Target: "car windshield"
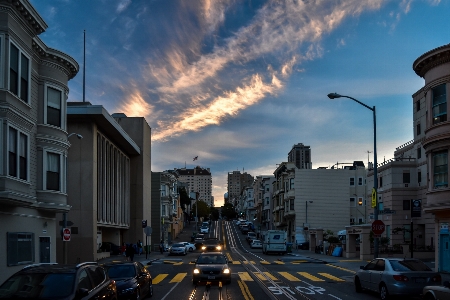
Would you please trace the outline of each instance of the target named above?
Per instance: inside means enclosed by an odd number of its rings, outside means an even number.
[[[34,274],[20,274],[12,277],[0,286],[0,298],[26,298],[43,299],[68,297],[73,291],[75,277],[75,273],[52,273],[48,274],[40,273]]]
[[[197,264],[225,264],[226,262],[226,260],[224,256],[220,255],[201,255],[197,260]]]
[[[117,265],[107,266],[107,270],[109,277],[113,279],[116,278],[134,277],[135,275],[135,269],[134,265],[128,264],[130,265]]]
[[[173,244],[172,247],[185,247],[185,245],[180,243],[176,243],[178,244]]]
[[[432,271],[430,268],[421,261],[417,260],[389,260],[390,263],[394,271],[399,271],[397,272],[406,271]]]

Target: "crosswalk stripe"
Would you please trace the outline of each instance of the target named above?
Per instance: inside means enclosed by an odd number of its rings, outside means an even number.
[[[349,272],[354,274],[357,272],[348,269],[337,266],[330,264],[325,264],[328,266],[341,270]]]
[[[253,261],[243,261],[244,264],[257,264]]]
[[[296,272],[299,274],[304,277],[309,279],[313,281],[326,281],[322,279],[321,279],[306,272]]]
[[[317,273],[320,275],[333,280],[343,282],[346,281],[342,279],[334,276],[330,274],[326,273]]]
[[[295,261],[292,261],[291,264],[299,264],[307,262],[307,260],[299,260]]]
[[[187,274],[188,273],[178,273],[169,283],[181,282]]]
[[[240,261],[233,261],[233,264],[238,265],[242,264],[241,263]]]
[[[161,274],[157,275],[154,279],[153,277],[152,283],[154,284],[158,284],[168,276],[168,274]]]
[[[261,264],[266,264],[267,265],[272,264],[270,262],[266,261],[260,261]]]
[[[278,272],[279,274],[290,281],[296,281],[294,282],[301,281],[300,279],[292,275],[287,272]]]
[[[280,265],[286,264],[284,262],[280,261],[273,261],[277,264],[281,264]]]
[[[238,274],[242,281],[254,281],[248,273],[249,272],[238,272]]]

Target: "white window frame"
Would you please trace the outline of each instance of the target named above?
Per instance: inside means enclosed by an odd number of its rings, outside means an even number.
[[[56,126],[48,124],[47,118],[48,102],[48,88],[51,88],[60,92],[61,96],[60,101],[61,99],[60,108],[60,127],[58,128],[66,129],[66,104],[65,106],[66,101],[65,94],[64,90],[59,87],[55,85],[45,83],[44,88],[44,123],[49,125],[50,126]]]
[[[17,44],[10,40],[9,45],[8,43],[9,48],[8,63],[8,90],[12,93],[10,90],[10,76],[9,72],[10,72],[11,50],[12,45],[17,48],[19,52],[18,55],[19,62],[18,79],[19,77],[18,84],[18,95],[13,94],[19,99],[22,101],[24,101],[21,97],[20,92],[21,94],[21,79],[20,81],[21,75],[21,66],[22,64],[21,59],[23,54],[28,60],[28,69],[27,80],[28,84],[27,91],[27,98],[25,102],[25,103],[29,104],[30,102],[31,90],[31,71],[32,61],[30,56],[25,52]]]
[[[363,177],[358,177],[358,186],[362,186],[364,184]]]
[[[351,186],[355,186],[356,182],[355,183],[355,178],[353,177],[349,177],[349,185]],[[353,180],[353,185],[352,182],[352,178]]]
[[[57,189],[57,192],[65,193],[67,188],[66,184],[67,168],[67,156],[59,150],[51,148],[44,148],[43,151],[43,164],[42,168],[43,172],[42,174],[43,182],[42,190],[47,190],[47,179],[48,153],[56,154],[59,155],[59,164],[60,168],[59,173],[59,178],[60,186],[58,191]],[[48,190],[50,191],[54,191],[56,190]]]
[[[30,138],[29,134],[23,131],[12,125],[8,124],[6,129],[7,139],[7,146],[5,150],[6,160],[6,174],[8,177],[23,181],[29,182],[30,178]],[[16,142],[16,176],[9,175],[9,158],[8,151],[10,142],[9,138],[9,134],[10,128],[12,128],[17,131]],[[27,162],[26,170],[27,178],[22,180],[20,177],[20,135],[22,134],[26,136],[27,146],[26,154]]]

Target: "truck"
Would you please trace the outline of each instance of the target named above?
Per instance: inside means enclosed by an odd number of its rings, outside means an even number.
[[[287,247],[286,243],[287,239],[287,234],[285,231],[279,230],[269,230],[264,233],[263,238],[263,246],[262,250],[264,254],[275,253],[286,254],[287,252]]]

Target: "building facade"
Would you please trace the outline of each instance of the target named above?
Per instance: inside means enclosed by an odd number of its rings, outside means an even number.
[[[288,154],[288,162],[293,162],[298,169],[311,169],[312,167],[311,156],[311,151],[310,146],[306,146],[301,143],[299,143],[294,145]]]
[[[196,168],[188,169],[189,168],[174,169],[173,171],[176,175],[179,181],[188,184],[188,194],[193,193],[197,193],[198,197],[198,200],[201,200],[207,203],[210,207],[214,207],[214,199],[212,195],[212,176],[209,168],[203,168],[199,166],[194,167]]]
[[[38,36],[48,28],[46,23],[27,0],[18,1],[1,1],[0,6],[0,128],[0,204],[0,233],[4,241],[0,255],[0,283],[27,264],[55,262],[57,250],[55,241],[61,238],[59,231],[56,231],[57,213],[69,211],[66,174],[66,164],[69,146],[66,118],[66,103],[68,96],[68,81],[76,75],[79,69],[77,62],[69,55],[48,47]]]
[[[227,179],[227,187],[228,201],[231,201],[234,206],[236,206],[238,200],[242,193],[244,188],[247,187],[252,186],[254,180],[253,176],[245,172],[241,173],[240,171],[234,171],[232,172],[228,172]]]

